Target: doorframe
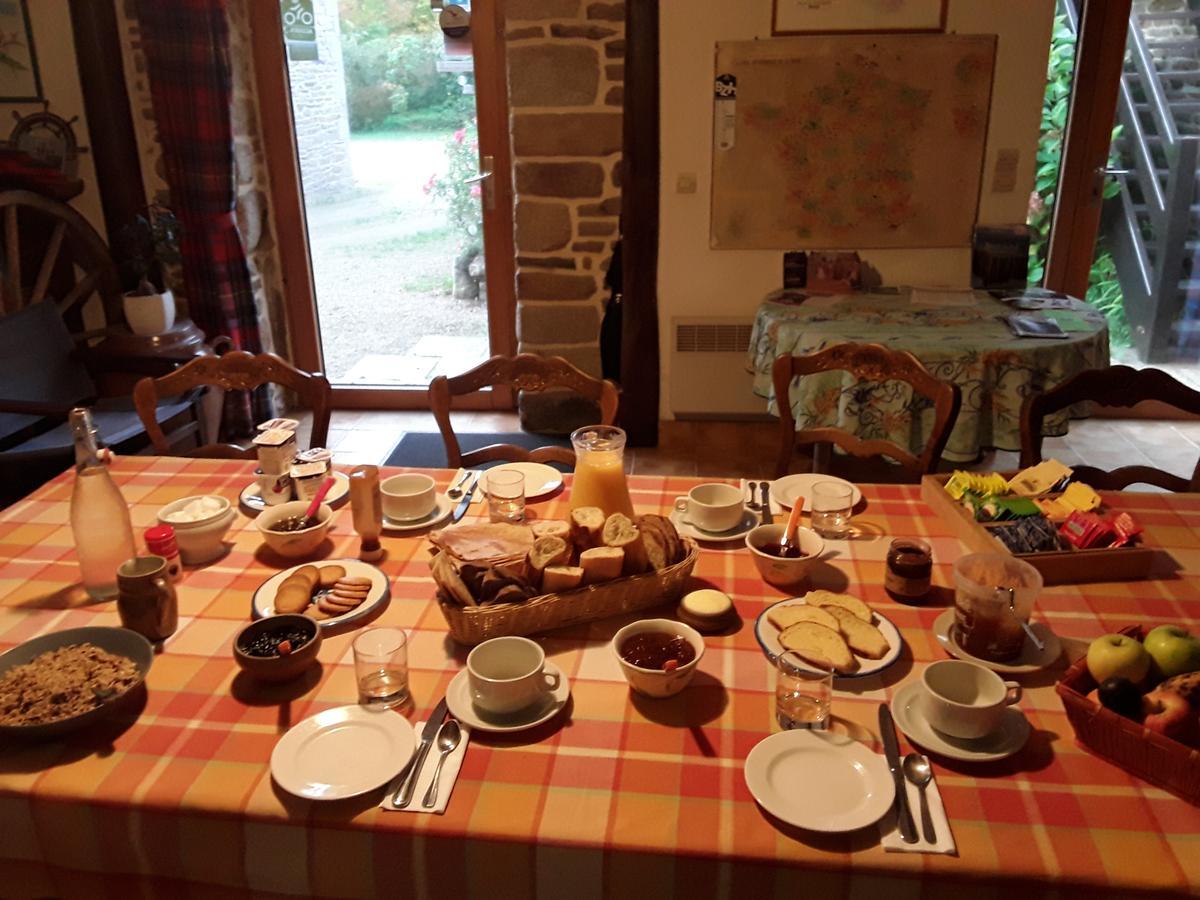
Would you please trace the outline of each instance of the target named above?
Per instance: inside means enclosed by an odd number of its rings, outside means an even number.
[[[272,194],[271,206],[281,265],[291,358],[298,367],[314,372],[324,370],[298,152],[291,103],[290,83],[279,3],[257,2],[249,4],[252,48],[262,139]],[[513,230],[513,189],[503,12],[498,2],[473,3],[472,30],[480,156],[493,156],[492,209],[483,208],[483,238],[486,266],[491,355],[513,355],[516,351],[515,246]],[[426,389],[333,386],[332,406],[336,409],[429,409]],[[454,398],[455,409],[512,409],[516,403],[512,390],[496,389]],[[490,40],[473,39],[484,32]]]

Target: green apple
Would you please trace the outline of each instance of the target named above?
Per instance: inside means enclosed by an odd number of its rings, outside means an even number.
[[[1151,630],[1144,639],[1144,647],[1153,660],[1156,674],[1161,678],[1167,678],[1194,671],[1200,670],[1200,640],[1181,627],[1172,625],[1162,625]]]
[[[1152,660],[1150,655],[1140,642],[1126,635],[1116,634],[1107,634],[1092,641],[1088,649],[1086,661],[1089,672],[1098,683],[1102,683],[1111,678],[1124,678],[1136,684],[1142,682],[1150,668]]]

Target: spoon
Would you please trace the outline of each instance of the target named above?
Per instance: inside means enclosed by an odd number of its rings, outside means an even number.
[[[447,490],[447,495],[450,499],[457,500],[463,493],[463,486],[468,480],[472,474],[471,470],[464,470],[462,477],[452,486]]]
[[[423,799],[422,804],[424,808],[432,808],[436,805],[440,775],[445,761],[449,754],[455,750],[461,739],[461,732],[458,722],[452,718],[448,718],[440,727],[437,733],[436,742],[439,752],[439,756],[430,785]]]
[[[318,489],[305,514],[305,527],[310,527],[316,524],[316,514],[321,504],[335,483],[335,479],[328,476]]]
[[[906,778],[919,789],[920,801],[920,810],[923,834],[926,841],[931,844],[936,843],[936,836],[926,795],[926,787],[933,777],[933,773],[928,759],[921,754],[911,753],[903,757],[902,766]]]
[[[1039,652],[1045,650],[1045,644],[1033,630],[1027,621],[1022,619],[1019,623],[1027,636]],[[1008,590],[1009,610],[1015,617],[1017,614],[1015,608],[1015,590],[1011,587],[1007,588],[998,588],[998,590]]]
[[[780,555],[785,556],[788,549],[794,547],[798,548],[798,537],[797,532],[804,497],[797,497],[792,508],[780,542]]]
[[[750,495],[750,499],[747,505],[751,510],[757,510],[761,508],[759,503],[756,498],[756,494],[757,482],[753,481],[748,481],[748,488]]]

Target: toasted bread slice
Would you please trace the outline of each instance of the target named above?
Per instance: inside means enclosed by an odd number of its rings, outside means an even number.
[[[835,593],[827,590],[814,590],[808,592],[804,598],[807,605],[822,607],[839,607],[847,609],[863,622],[870,624],[873,618],[871,608],[858,598],[848,594]]]
[[[846,674],[855,672],[860,665],[840,633],[814,622],[799,622],[782,632],[779,637],[781,645],[807,661],[816,665],[830,668],[839,673]]]
[[[864,622],[848,610],[837,606],[830,606],[827,611],[836,618],[840,632],[855,653],[873,659],[881,659],[890,649],[886,639],[877,627]]]
[[[778,605],[767,611],[767,618],[770,623],[782,631],[795,624],[805,621],[814,622],[835,631],[839,631],[837,620],[827,611],[819,607],[800,604]]]

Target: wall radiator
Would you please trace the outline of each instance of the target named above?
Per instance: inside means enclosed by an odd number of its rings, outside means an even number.
[[[752,377],[745,369],[747,354],[753,323],[752,319],[720,317],[685,317],[671,319],[670,392],[671,411],[678,418],[757,418],[766,416],[766,401],[752,393]]]

